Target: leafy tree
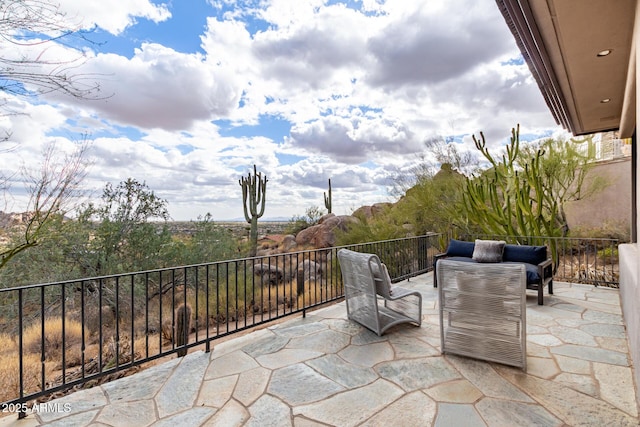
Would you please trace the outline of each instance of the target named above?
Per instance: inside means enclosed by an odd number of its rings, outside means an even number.
[[[424,154],[419,154],[416,164],[402,171],[395,171],[391,178],[393,186],[390,191],[390,196],[401,198],[410,189],[424,180],[430,179],[434,174],[434,165],[429,162]]]
[[[584,151],[579,144],[587,142],[588,147],[592,146],[591,141],[594,135],[590,135],[582,141],[554,139],[547,139],[539,144],[526,146],[521,150],[521,154],[517,159],[520,168],[526,169],[528,160],[534,158],[538,150],[543,152],[537,177],[543,182],[544,191],[554,198],[557,209],[556,223],[562,228],[563,236],[569,235],[570,230],[567,220],[565,209],[567,202],[584,199],[606,187],[607,183],[602,177],[594,177],[589,186],[585,186],[585,179],[589,172],[593,169],[595,157],[595,150]]]
[[[394,196],[402,197],[411,190],[431,180],[437,172],[443,168],[443,166],[464,176],[471,176],[480,169],[478,156],[471,152],[461,152],[457,143],[451,138],[446,138],[439,136],[427,139],[424,143],[430,156],[425,153],[420,155],[416,164],[404,173],[397,173],[393,180],[394,185],[390,193]],[[427,160],[434,157],[435,162]]]
[[[188,236],[174,237],[172,247],[173,255],[168,258],[172,260],[174,265],[188,265],[220,261],[235,258],[238,254],[238,244],[231,231],[227,228],[219,226],[214,222],[210,213],[208,213],[204,216],[199,216],[197,221],[192,222],[195,230]]]
[[[55,215],[50,217],[47,228],[41,229],[41,238],[38,244],[16,254],[0,271],[0,288],[4,288],[34,284],[67,280],[78,275],[77,265],[65,257],[65,252],[68,220],[64,219],[61,215]],[[12,246],[22,237],[22,233],[15,233],[11,242]]]
[[[456,221],[458,217],[457,213],[466,180],[464,176],[452,168],[450,164],[445,163],[437,174],[428,177],[424,176],[415,186],[408,190],[403,198],[398,201],[396,208],[403,223],[410,224],[414,233],[419,235],[431,232],[444,232],[460,225]]]
[[[395,193],[400,196],[399,200],[383,214],[370,218],[361,218],[361,223],[351,225],[346,233],[341,233],[338,239],[340,244],[345,244],[405,237],[409,234],[417,235],[435,232],[455,231],[454,227],[466,229],[466,223],[460,223],[459,208],[465,183],[465,176],[457,170],[469,171],[475,169],[478,163],[472,155],[460,154],[455,144],[448,142],[449,148],[445,147],[445,141],[439,137],[426,142],[427,147],[435,151],[435,157],[442,163],[438,172],[434,173],[434,167],[425,160],[427,156],[422,156],[421,161],[407,173],[398,176],[395,181]]]
[[[167,208],[167,201],[160,198],[143,183],[131,178],[114,186],[110,182],[104,188],[101,202],[98,206],[90,203],[80,210],[76,226],[81,240],[86,237],[86,244],[69,249],[71,257],[86,265],[86,275],[99,275],[141,270],[160,267],[157,261],[163,259],[161,255],[166,246],[171,244],[171,236],[166,223],[170,218]],[[164,223],[151,223],[153,219],[161,219]]]

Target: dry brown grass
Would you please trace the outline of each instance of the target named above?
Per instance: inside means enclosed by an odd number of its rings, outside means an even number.
[[[276,309],[283,306],[289,308],[293,306],[298,297],[295,291],[295,285],[287,284],[280,284],[276,286],[265,286],[261,289],[255,291],[255,301],[253,301],[253,310],[255,314],[261,312],[265,313]]]
[[[156,355],[160,353],[160,343],[157,335],[150,335],[148,341],[148,354],[151,356]],[[145,336],[137,338],[134,342],[134,346],[135,350],[141,352],[144,356],[147,348],[146,340],[147,341]]]
[[[14,354],[17,350],[17,344],[15,340],[10,336],[6,334],[0,334],[0,357],[9,354]]]
[[[329,289],[324,282],[312,279],[304,282],[304,293],[297,296],[297,303],[299,307],[307,306],[316,304],[327,300],[327,298],[331,298],[335,296],[336,292],[334,285],[330,285]]]
[[[63,346],[63,334],[62,329],[63,323],[61,317],[52,317],[45,320],[44,329],[44,352],[45,360],[62,364],[62,352],[65,351],[65,363],[67,367],[76,366],[81,361],[82,326],[80,322],[68,318],[65,320],[64,349]],[[24,354],[40,356],[43,333],[40,322],[36,322],[25,329],[23,336]],[[89,335],[85,330],[85,337]]]
[[[20,392],[19,359],[18,354],[18,347],[13,338],[3,333],[0,337],[0,402],[11,400],[20,396]],[[25,393],[34,392],[41,389],[41,373],[42,367],[39,355],[33,354],[26,354],[23,359],[24,385]],[[45,377],[49,379],[54,367],[49,364],[45,364]]]

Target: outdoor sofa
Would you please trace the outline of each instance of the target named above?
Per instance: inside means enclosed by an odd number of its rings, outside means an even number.
[[[552,260],[547,256],[547,246],[536,246],[507,244],[503,241],[485,240],[477,240],[473,242],[451,239],[446,252],[434,255],[434,272],[438,261],[444,258],[457,261],[470,262],[513,263],[524,263],[526,270],[526,288],[538,291],[538,304],[543,306],[543,288],[548,285],[548,293],[553,295],[553,271]],[[434,287],[437,287],[437,275],[434,274]]]

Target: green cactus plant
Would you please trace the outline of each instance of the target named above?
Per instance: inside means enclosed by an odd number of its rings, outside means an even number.
[[[326,207],[329,214],[332,213],[332,194],[331,183],[331,179],[329,179],[328,182],[328,195],[326,191],[324,194],[324,199],[325,207]]]
[[[552,190],[544,179],[541,170],[541,162],[545,153],[542,149],[536,150],[531,157],[519,164],[520,158],[519,126],[513,129],[510,142],[506,149],[506,153],[500,160],[496,160],[487,149],[484,135],[480,132],[480,139],[473,137],[476,147],[491,164],[491,168],[475,179],[469,179],[462,199],[465,216],[485,233],[490,235],[535,237],[540,236],[558,237],[563,235],[566,222]],[[556,259],[555,239],[549,242],[552,258]],[[541,242],[522,241],[517,243],[526,244],[540,244]]]
[[[562,234],[560,217],[557,204],[541,178],[540,163],[545,151],[537,150],[532,158],[525,163],[522,169],[517,162],[519,154],[519,126],[513,129],[510,143],[506,148],[506,153],[499,162],[488,152],[484,135],[480,132],[480,139],[473,137],[476,147],[493,167],[477,178],[468,180],[467,190],[463,195],[463,204],[465,212],[482,231],[488,234],[498,234],[512,236],[558,236]]]
[[[246,220],[250,225],[250,256],[256,256],[257,250],[257,246],[258,226],[257,228],[258,219],[264,214],[266,198],[266,194],[267,176],[262,177],[262,174],[257,172],[256,166],[254,164],[254,171],[253,175],[249,172],[248,176],[240,178],[239,183],[242,188],[244,215]]]

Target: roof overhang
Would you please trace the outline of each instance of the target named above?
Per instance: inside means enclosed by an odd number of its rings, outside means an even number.
[[[556,121],[575,135],[579,135],[618,129],[632,121],[635,128],[635,60],[630,61],[636,10],[636,0],[496,0],[499,7]]]

